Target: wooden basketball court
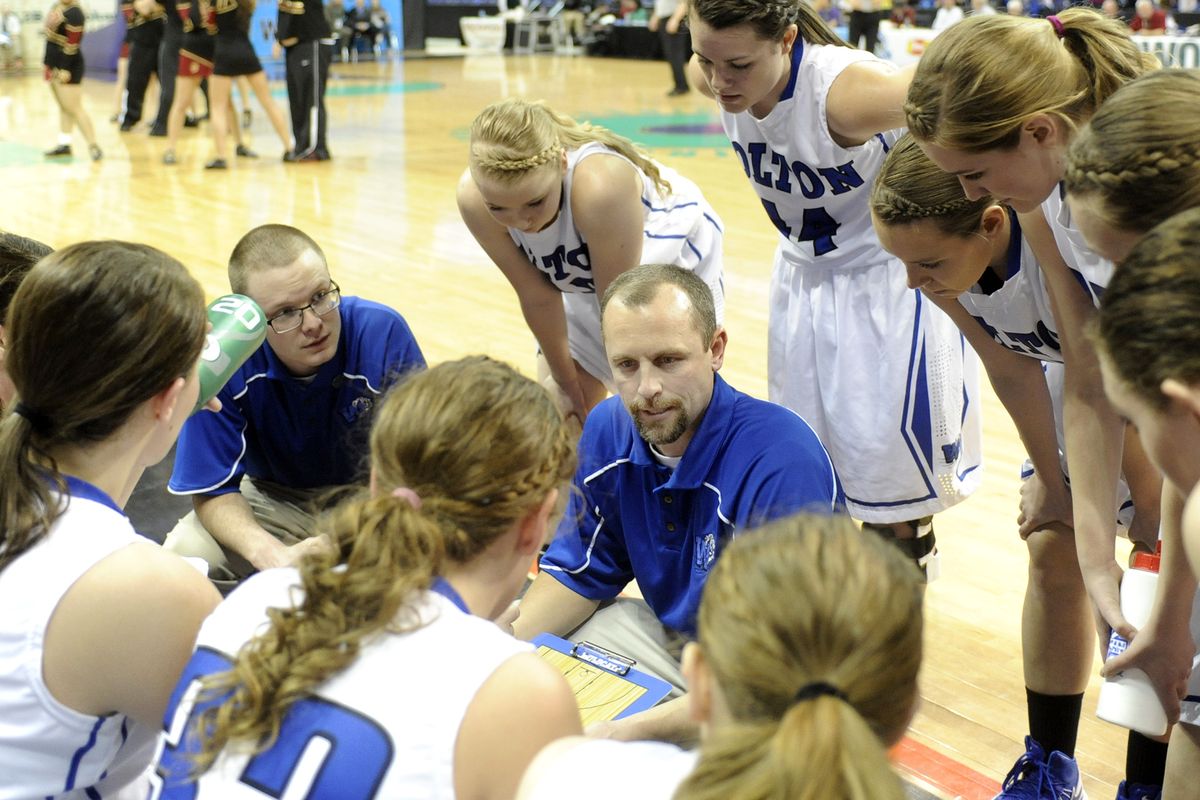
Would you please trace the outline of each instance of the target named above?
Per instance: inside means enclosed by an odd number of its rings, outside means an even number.
[[[666,63],[581,57],[484,55],[334,66],[328,94],[330,163],[284,165],[279,143],[257,105],[250,135],[259,160],[237,159],[226,173],[204,171],[213,149],[206,128],[186,131],[174,167],[160,163],[165,140],[148,137],[144,128],[122,135],[109,121],[113,84],[88,77],[84,95],[106,157],[93,165],[77,133],[74,161],[46,162],[40,153],[56,143],[58,112],[40,75],[0,78],[0,227],[59,246],[90,238],[128,238],[161,247],[189,265],[211,297],[226,292],[225,259],[239,237],[254,225],[278,221],[301,227],[321,244],[342,290],[388,303],[404,313],[431,363],[484,351],[532,374],[535,348],[508,283],[480,250],[457,215],[453,190],[465,165],[467,125],[485,104],[510,95],[544,99],[561,111],[605,125],[647,146],[652,154],[697,182],[725,222],[726,310],[730,346],[722,374],[736,387],[765,398],[767,290],[776,236],[717,123],[714,105],[696,93],[668,99],[669,71]],[[985,482],[975,497],[937,518],[943,577],[930,587],[922,708],[897,756],[904,768],[946,796],[989,797],[1021,751],[1026,725],[1019,638],[1020,606],[1026,578],[1026,555],[1015,525],[1022,448],[1003,409],[985,386]],[[1077,753],[1088,793],[1097,798],[1112,797],[1124,771],[1124,732],[1093,717],[1098,677],[1088,691]],[[287,111],[281,82],[275,82],[276,99]]]

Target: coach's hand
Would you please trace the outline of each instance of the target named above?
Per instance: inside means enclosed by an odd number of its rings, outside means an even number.
[[[276,547],[260,552],[252,562],[259,570],[298,565],[301,559],[307,554],[329,549],[332,545],[331,541],[325,534],[306,539],[289,546],[276,541]]]

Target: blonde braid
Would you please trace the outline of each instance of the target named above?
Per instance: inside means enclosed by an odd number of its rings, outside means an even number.
[[[1138,151],[1130,154],[1130,161],[1120,165],[1102,162],[1090,165],[1074,160],[1067,167],[1066,178],[1072,186],[1083,192],[1089,188],[1120,189],[1131,183],[1144,179],[1164,177],[1178,170],[1191,168],[1200,161],[1200,144],[1179,144],[1167,150]]]
[[[476,160],[477,165],[485,171],[503,172],[507,173],[524,172],[537,168],[562,156],[564,149],[558,142],[554,142],[532,156],[516,159],[497,157],[479,156]]]
[[[889,225],[907,224],[926,219],[933,220],[941,231],[951,235],[967,236],[978,231],[985,211],[995,202],[989,195],[974,201],[965,196],[957,177],[941,170],[924,154],[911,134],[905,134],[890,151],[874,182],[870,199],[871,211],[878,223]]]

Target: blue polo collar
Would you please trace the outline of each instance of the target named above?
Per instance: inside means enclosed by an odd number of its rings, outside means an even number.
[[[679,464],[671,473],[670,479],[659,488],[668,489],[698,489],[709,477],[715,460],[727,437],[732,424],[736,393],[718,374],[714,374],[713,392],[704,415]],[[645,441],[637,432],[636,426],[630,417],[629,428],[633,441],[629,457],[631,462],[640,466],[651,466],[667,470],[656,459]]]

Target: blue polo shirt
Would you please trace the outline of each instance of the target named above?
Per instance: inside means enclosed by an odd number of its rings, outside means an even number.
[[[349,484],[361,478],[367,468],[367,413],[397,376],[425,366],[424,358],[404,318],[384,305],[354,297],[344,297],[339,308],[341,331],[337,354],[310,379],[294,378],[265,342],[218,393],[223,408],[219,413],[199,412],[186,421],[179,437],[173,473],[168,486],[171,493],[216,495],[238,491],[243,474],[298,489]]]
[[[702,587],[723,546],[736,534],[771,520],[802,511],[828,513],[841,511],[845,503],[841,486],[826,450],[806,422],[790,410],[737,392],[717,375],[710,405],[676,468],[661,465],[639,433],[619,397],[608,398],[589,413],[579,446],[580,461],[570,502],[556,537],[542,559],[540,567],[573,591],[589,599],[606,600],[616,596],[635,578],[644,597],[664,625],[693,636]]]

